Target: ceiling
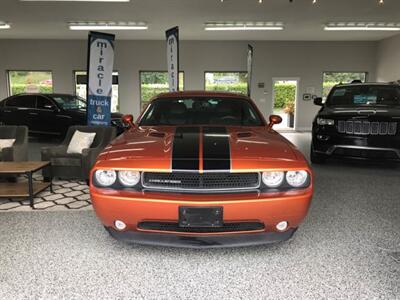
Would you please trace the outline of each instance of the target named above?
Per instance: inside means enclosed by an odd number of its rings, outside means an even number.
[[[318,4],[312,5],[312,0],[293,0],[293,4],[286,0],[266,0],[260,5],[257,0],[225,0],[221,4],[220,0],[132,0],[128,3],[65,2],[21,2],[17,0],[0,0],[0,20],[12,23],[12,28],[7,30],[0,30],[0,39],[87,39],[87,31],[69,31],[66,22],[71,21],[146,21],[149,25],[149,30],[143,31],[121,31],[115,32],[118,39],[140,40],[164,40],[164,31],[176,25],[180,26],[181,39],[192,40],[270,40],[293,41],[376,41],[396,34],[396,32],[325,32],[322,25],[329,21],[393,21],[400,22],[400,0],[385,0],[385,5],[378,5],[376,0],[318,0]],[[269,31],[216,32],[204,31],[203,24],[209,21],[284,21],[286,30],[273,32]]]

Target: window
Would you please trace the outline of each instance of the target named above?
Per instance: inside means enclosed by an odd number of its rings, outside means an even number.
[[[359,80],[362,82],[366,82],[367,78],[367,73],[365,72],[324,72],[323,75],[323,97],[325,100],[329,93],[333,86],[334,86],[341,83],[350,83],[354,80]]]
[[[14,95],[22,93],[52,93],[53,89],[52,72],[48,71],[8,71],[9,95]]]
[[[262,126],[262,120],[252,104],[246,100],[233,97],[231,98],[206,97],[184,98],[177,97],[168,99],[162,98],[155,100],[151,105],[143,117],[140,124],[142,126],[175,125],[215,125],[238,126]]]
[[[151,98],[161,93],[169,92],[168,77],[168,72],[164,71],[140,71],[140,83],[141,101],[141,105],[142,111],[148,103]],[[184,72],[179,72],[179,86],[180,90],[184,90]]]
[[[334,88],[327,101],[328,106],[400,106],[400,87],[396,86],[374,85],[353,85],[355,86],[338,87]]]
[[[87,87],[87,72],[85,71],[76,71],[74,72],[75,84],[75,94],[80,97],[84,99],[86,99]],[[119,94],[118,96],[119,88],[119,76],[118,72],[113,72],[112,84],[112,91],[111,108],[111,112],[118,112],[119,110]]]
[[[24,95],[22,96],[17,96],[7,100],[6,106],[12,107],[31,108],[35,108],[36,104],[36,95]]]
[[[205,72],[205,91],[221,91],[237,93],[247,95],[247,72]]]
[[[38,96],[36,100],[36,108],[39,109],[45,109],[49,110],[54,109],[56,108],[54,104],[48,99],[42,96]]]

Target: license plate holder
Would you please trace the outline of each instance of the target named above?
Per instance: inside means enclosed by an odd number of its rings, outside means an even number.
[[[189,228],[199,228],[210,227],[214,228],[223,226],[223,207],[188,207],[179,207],[179,226]]]

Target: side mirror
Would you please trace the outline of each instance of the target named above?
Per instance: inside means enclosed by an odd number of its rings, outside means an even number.
[[[318,106],[323,106],[323,99],[320,97],[318,97],[314,99],[314,104]]]
[[[133,116],[131,115],[124,115],[123,114],[122,119],[123,124],[127,125],[128,128],[134,128],[135,126],[135,125],[133,121]]]
[[[267,127],[268,129],[272,129],[275,124],[280,124],[282,122],[282,118],[278,115],[270,115],[269,119],[269,123]]]

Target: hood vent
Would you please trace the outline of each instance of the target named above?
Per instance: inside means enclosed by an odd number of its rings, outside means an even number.
[[[240,138],[244,138],[251,137],[252,135],[252,133],[250,132],[239,132],[241,133],[237,133],[237,137]]]
[[[151,132],[150,131],[149,136],[154,137],[163,138],[165,137],[165,133],[159,132]]]

